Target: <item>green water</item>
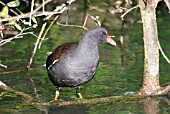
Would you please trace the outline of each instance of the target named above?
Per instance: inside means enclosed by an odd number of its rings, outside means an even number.
[[[0,67],[0,72],[4,72],[16,70],[20,69],[25,71],[21,72],[8,74],[0,74],[0,80],[7,84],[11,87],[17,90],[24,92],[33,96],[33,102],[48,102],[54,99],[55,89],[52,84],[49,80],[44,65],[46,61],[47,56],[47,52],[51,51],[61,44],[67,42],[79,41],[82,35],[85,30],[79,28],[63,27],[59,26],[55,24],[50,30],[47,36],[40,49],[37,50],[33,63],[31,67],[30,74],[27,72],[26,67],[33,49],[36,38],[30,35],[25,36],[23,39],[18,39],[1,47],[0,57],[1,63],[6,65],[9,67],[7,69]],[[81,87],[81,92],[84,98],[88,99],[106,97],[117,95],[121,95],[125,92],[138,91],[142,85],[143,73],[143,52],[142,29],[142,24],[126,24],[124,32],[124,44],[123,51],[121,51],[119,41],[117,41],[118,46],[114,47],[108,44],[100,44],[99,47],[100,57],[100,61],[97,73],[93,80]],[[115,103],[110,102],[108,103],[100,103],[93,105],[70,106],[60,107],[55,106],[49,107],[37,107],[33,106],[26,102],[22,96],[18,96],[14,94],[1,92],[0,101],[0,114],[7,114],[12,113],[20,114],[24,113],[32,114],[47,113],[51,114],[55,113],[60,114],[125,114],[141,114],[149,112],[146,108],[145,99],[138,99],[130,101],[125,100],[119,101]],[[170,24],[165,21],[170,19],[170,15],[159,14],[158,21],[159,39],[163,49],[170,59],[170,44],[169,46],[170,27],[169,29]],[[110,35],[115,35],[117,40],[120,35],[121,21],[118,15],[117,17],[114,16],[100,13],[96,14],[97,13],[92,11],[86,12],[96,15],[100,15],[101,19],[104,25],[108,30]],[[169,84],[170,80],[170,74],[169,70],[170,66],[160,54],[160,80],[161,86],[165,86]],[[147,98],[150,99],[146,102],[150,102],[156,105],[155,111],[161,114],[166,114],[170,113],[170,109],[168,104],[165,98]],[[61,88],[59,100],[76,100],[75,89],[71,88]],[[73,23],[78,24],[82,23],[82,14],[78,10],[79,14],[73,12],[69,15],[75,14],[73,20],[76,18],[78,20]],[[88,27],[94,26],[94,22],[89,21]],[[30,80],[30,75],[34,82],[35,88]],[[123,63],[121,58],[123,54]],[[37,90],[36,94],[34,89]],[[37,34],[39,32],[34,32]],[[154,101],[159,103],[154,103]]]

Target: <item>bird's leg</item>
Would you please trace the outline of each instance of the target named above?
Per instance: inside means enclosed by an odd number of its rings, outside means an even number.
[[[83,99],[83,98],[80,92],[80,86],[76,87],[76,94],[78,99]]]
[[[56,87],[56,91],[55,98],[54,100],[58,102],[59,93],[59,89],[60,88]]]

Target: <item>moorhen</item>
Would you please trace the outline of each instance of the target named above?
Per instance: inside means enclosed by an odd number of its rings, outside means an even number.
[[[59,88],[62,87],[75,87],[76,89],[76,93],[78,98],[82,98],[80,91],[80,86],[86,83],[91,80],[94,76],[96,72],[98,65],[99,57],[98,48],[98,44],[101,43],[107,42],[113,45],[117,45],[116,44],[108,34],[108,32],[103,28],[98,27],[94,27],[94,28],[89,29],[83,36],[79,43],[71,42],[63,44],[57,47],[48,57],[46,63],[46,67],[50,81],[53,83],[56,88],[55,102],[56,101],[58,100],[59,92]]]

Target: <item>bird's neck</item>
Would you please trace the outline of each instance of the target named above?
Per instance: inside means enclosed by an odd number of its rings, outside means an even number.
[[[97,39],[91,36],[85,35],[87,36],[83,36],[85,37],[80,40],[82,41],[80,41],[78,46],[85,48],[87,48],[91,49],[92,48],[97,47],[98,44],[96,40],[94,39]]]
[[[82,52],[80,53],[87,54],[94,54],[92,53],[96,54],[97,53],[98,55],[98,46],[97,42],[95,42],[90,39],[83,39],[79,42],[78,47],[78,49]]]

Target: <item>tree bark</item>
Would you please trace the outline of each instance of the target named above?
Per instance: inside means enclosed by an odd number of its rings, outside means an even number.
[[[144,53],[145,51],[144,58],[145,56],[144,63],[144,74],[143,85],[140,92],[142,93],[140,94],[144,94],[148,95],[152,93],[156,90],[160,88],[159,81],[159,54],[158,39],[157,24],[156,20],[156,16],[155,9],[156,11],[154,4],[152,4],[145,6],[144,2],[143,0],[139,0],[139,4],[141,12],[141,17],[142,17],[144,37],[143,36],[144,44]]]
[[[170,90],[169,86],[162,88],[160,87],[159,78],[159,47],[158,42],[159,44],[158,38],[158,34],[156,18],[156,8],[159,1],[160,0],[147,0],[147,2],[144,2],[144,0],[139,0],[139,4],[143,26],[143,31],[144,37],[143,35],[144,47],[144,73],[143,84],[138,94],[141,95],[160,95],[167,94]]]

